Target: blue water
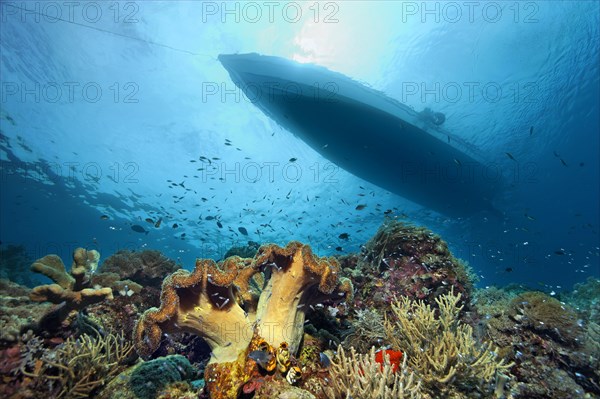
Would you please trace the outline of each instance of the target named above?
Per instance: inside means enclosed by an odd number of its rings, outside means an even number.
[[[1,32],[1,144],[0,240],[3,246],[23,243],[32,259],[54,252],[66,259],[77,245],[100,250],[104,259],[119,249],[157,248],[190,269],[196,257],[220,258],[229,247],[250,241],[285,243],[293,238],[311,244],[320,255],[356,252],[378,229],[388,208],[400,219],[429,227],[448,241],[455,255],[469,261],[481,279],[479,285],[522,283],[549,291],[565,289],[590,276],[599,276],[599,10],[599,2],[568,1],[564,2],[449,3],[423,2],[272,3],[170,2],[113,2],[109,3],[3,2]],[[509,188],[500,194],[499,208],[506,214],[503,222],[480,215],[458,220],[434,213],[353,176],[329,163],[294,135],[277,126],[240,93],[216,58],[220,53],[255,52],[320,64],[382,91],[419,111],[428,106],[447,115],[444,128],[473,145],[510,178]],[[132,231],[132,225],[139,225],[149,233]],[[155,222],[163,217],[158,229],[144,219]],[[212,158],[210,165],[198,157]],[[348,232],[349,241],[338,238]]]

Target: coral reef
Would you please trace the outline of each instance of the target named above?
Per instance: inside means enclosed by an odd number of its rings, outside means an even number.
[[[135,343],[138,354],[148,358],[159,345],[163,332],[186,331],[203,337],[211,348],[212,357],[205,371],[205,377],[211,398],[236,398],[243,385],[259,372],[256,359],[265,359],[264,370],[271,373],[275,368],[275,351],[284,345],[291,357],[297,353],[303,334],[306,308],[329,298],[338,301],[351,300],[353,290],[350,281],[339,276],[339,264],[334,258],[321,258],[314,256],[309,246],[296,242],[290,242],[285,248],[272,244],[262,246],[253,259],[230,257],[218,264],[211,260],[197,260],[195,269],[191,273],[183,270],[177,271],[165,279],[162,290],[160,307],[147,310],[136,324]],[[255,287],[262,287],[259,293]]]
[[[98,397],[100,399],[110,399],[114,398],[129,399],[179,398],[189,394],[194,394],[193,398],[197,397],[196,390],[190,384],[196,377],[198,372],[185,357],[177,354],[139,363],[123,372],[111,381],[102,391]]]
[[[83,335],[76,339],[70,338],[55,350],[47,352],[41,357],[41,365],[34,375],[30,375],[37,380],[35,384],[38,395],[46,389],[49,396],[56,398],[87,398],[94,392],[106,384],[126,367],[126,363],[133,351],[133,345],[121,336],[110,333],[103,337],[99,335],[95,336]]]
[[[578,345],[577,341],[581,336],[583,331],[581,326],[578,322],[578,315],[566,305],[561,304],[558,300],[547,295],[541,292],[526,292],[513,299],[509,307],[509,316],[514,320],[518,322],[521,328],[532,330],[537,334],[568,345]]]
[[[31,300],[38,302],[50,302],[58,305],[51,313],[46,315],[43,322],[46,328],[52,328],[52,325],[63,324],[81,310],[92,304],[100,302],[106,299],[113,299],[112,289],[108,287],[92,288],[91,276],[97,268],[100,255],[96,250],[88,251],[82,248],[77,248],[73,254],[73,262],[70,272],[68,274],[62,261],[57,255],[48,255],[34,262],[31,267],[32,271],[43,274],[55,282],[54,284],[37,286],[30,293]]]
[[[588,277],[586,281],[582,283],[575,284],[573,291],[565,294],[561,294],[561,299],[567,303],[583,315],[585,319],[596,323],[600,325],[600,279],[592,277]]]
[[[145,287],[159,287],[165,277],[180,268],[174,261],[164,256],[161,252],[154,250],[145,250],[140,252],[125,250],[120,250],[105,260],[102,264],[100,270],[103,273],[115,273],[119,276],[119,280],[124,280],[128,279]]]
[[[405,356],[402,366],[403,372],[394,372],[388,356],[382,364],[375,360],[375,347],[367,354],[359,355],[354,348],[350,348],[350,356],[346,356],[344,349],[340,346],[338,350],[337,359],[331,363],[330,378],[325,381],[327,385],[323,387],[328,399],[345,399],[350,398],[373,399],[416,399],[425,398],[421,392],[421,383],[412,372],[407,371],[407,359]]]
[[[547,398],[559,399],[593,397],[592,394],[600,395],[600,386],[598,382],[598,363],[593,354],[593,339],[586,335],[583,320],[567,305],[541,292],[525,292],[513,298],[503,312],[498,312],[490,317],[484,325],[486,335],[500,348],[498,352],[508,357],[514,364],[511,370],[514,378],[509,384],[512,395],[516,398],[538,399]]]
[[[9,342],[14,342],[19,340],[20,336],[30,330],[35,330],[43,314],[51,308],[52,304],[41,304],[31,301],[29,295],[31,291],[29,288],[19,285],[8,280],[0,279],[0,341]]]
[[[247,245],[243,246],[236,246],[231,248],[227,251],[223,257],[225,259],[229,257],[236,256],[243,258],[253,258],[256,254],[261,245],[256,242],[252,241],[248,241]]]
[[[77,248],[70,272],[58,257],[49,255],[36,261],[31,269],[52,279],[54,283],[32,289],[0,278],[0,396],[9,399],[65,398],[244,399],[382,399],[395,398],[448,399],[478,398],[515,399],[600,399],[600,280],[590,278],[570,292],[551,293],[554,297],[519,286],[494,287],[473,291],[469,267],[451,255],[445,242],[426,229],[388,220],[359,253],[333,258],[314,256],[309,246],[294,241],[283,247],[248,242],[248,246],[231,249],[240,252],[221,261],[197,260],[194,271],[176,270],[180,267],[157,251],[119,251],[98,268],[99,253]],[[354,278],[357,297],[352,283],[342,275]],[[98,289],[103,295],[85,295]]]
[[[385,322],[387,338],[394,349],[403,351],[408,359],[409,368],[415,372],[418,378],[422,380],[423,390],[438,398],[453,397],[461,393],[470,393],[489,394],[489,384],[496,378],[497,374],[507,374],[512,364],[506,364],[504,360],[498,358],[497,351],[490,342],[480,343],[474,339],[472,327],[459,321],[459,315],[463,308],[459,303],[462,295],[451,292],[436,298],[437,310],[420,300],[414,300],[404,297],[397,298],[392,304],[392,314]]]
[[[260,389],[255,394],[254,398],[259,399],[301,399],[315,399],[315,396],[311,393],[305,390],[298,387],[288,385],[262,385]]]
[[[357,257],[345,257],[342,262],[344,273],[351,276],[357,289],[355,305],[361,308],[374,307],[387,310],[394,296],[400,295],[433,303],[435,298],[453,289],[461,293],[464,303],[469,303],[474,277],[469,268],[464,262],[453,257],[444,241],[438,236],[426,228],[413,226],[396,220],[386,220],[375,235],[362,249],[361,255]]]
[[[157,391],[171,383],[188,379],[197,375],[197,370],[194,369],[186,358],[180,355],[175,355],[142,363],[133,371],[129,382],[132,387],[133,392],[139,397],[153,399]]]
[[[351,327],[344,340],[345,347],[354,347],[360,353],[365,353],[373,346],[380,346],[384,341],[386,337],[384,322],[384,317],[375,309],[358,309],[354,318],[351,322]]]

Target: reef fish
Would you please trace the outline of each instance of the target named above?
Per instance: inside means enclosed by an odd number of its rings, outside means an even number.
[[[139,233],[143,233],[148,234],[149,232],[149,231],[145,229],[141,226],[136,224],[137,225],[132,225],[131,228],[134,231]]]
[[[273,355],[266,351],[260,350],[256,350],[249,353],[248,358],[249,358],[255,361],[261,368],[266,369],[273,356]]]

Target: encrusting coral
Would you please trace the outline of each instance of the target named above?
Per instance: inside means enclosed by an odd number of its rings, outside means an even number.
[[[582,336],[583,331],[582,327],[578,321],[578,315],[568,306],[563,304],[556,299],[549,296],[541,292],[525,292],[512,300],[509,312],[509,316],[525,328],[533,330],[542,335],[551,337],[555,340],[570,345],[579,345],[578,338]]]
[[[485,325],[485,333],[515,365],[511,370],[514,377],[510,383],[511,392],[516,396],[526,398],[545,398],[550,397],[558,399],[582,398],[586,395],[600,395],[598,359],[594,354],[593,322],[585,322],[586,309],[579,313],[568,305],[542,292],[530,292],[521,293],[510,301],[503,312],[499,313],[488,319]]]
[[[211,398],[237,398],[241,388],[258,369],[256,358],[264,359],[268,372],[273,372],[277,348],[286,348],[292,357],[297,353],[303,335],[306,307],[330,298],[335,301],[351,300],[353,291],[351,282],[339,276],[340,269],[337,261],[333,258],[316,257],[308,246],[292,240],[285,248],[272,244],[262,246],[253,259],[244,259],[234,256],[217,263],[212,260],[197,260],[195,269],[191,272],[180,270],[167,277],[163,283],[160,308],[153,308],[146,311],[137,323],[134,333],[135,345],[139,354],[147,358],[158,348],[163,332],[187,331],[203,337],[211,348],[212,356],[205,372],[205,378]]]
[[[439,236],[428,229],[395,220],[387,219],[372,238],[362,247],[360,255],[342,258],[341,262],[347,275],[352,276],[356,289],[355,308],[365,308],[374,307],[387,310],[394,296],[404,296],[433,303],[435,298],[453,289],[462,294],[462,299],[465,304],[469,303],[475,277],[467,264],[452,255],[446,242]]]
[[[0,342],[15,342],[19,340],[22,334],[25,334],[29,330],[35,329],[43,313],[54,305],[48,304],[40,304],[32,301],[29,297],[30,289],[5,279],[0,279]]]
[[[174,261],[168,258],[158,251],[154,250],[134,251],[124,250],[120,250],[107,258],[101,265],[100,270],[103,273],[117,273],[120,280],[128,279],[140,284],[145,287],[154,287],[159,288],[164,277],[180,268]]]
[[[43,274],[55,282],[54,284],[36,286],[30,293],[31,300],[38,302],[50,302],[59,305],[46,317],[46,321],[63,322],[72,314],[92,304],[113,298],[112,289],[108,287],[91,288],[91,276],[97,268],[100,255],[97,251],[93,250],[88,251],[83,248],[77,248],[73,254],[73,264],[68,274],[61,259],[56,255],[48,255],[34,262],[31,267],[32,271]]]
[[[474,339],[472,327],[459,321],[459,315],[463,307],[458,305],[462,295],[451,292],[436,298],[437,310],[419,300],[415,301],[404,297],[398,298],[392,303],[392,317],[386,320],[387,337],[393,348],[403,351],[408,359],[409,366],[422,381],[424,390],[435,394],[439,397],[452,397],[453,390],[486,392],[491,382],[500,374],[507,374],[512,364],[507,364],[497,355],[497,351],[489,342],[479,343]]]

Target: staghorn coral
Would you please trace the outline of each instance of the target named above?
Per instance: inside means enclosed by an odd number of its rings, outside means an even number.
[[[252,351],[267,348],[271,352],[285,342],[291,355],[295,355],[302,339],[306,307],[329,297],[339,301],[351,299],[353,290],[350,281],[339,277],[339,265],[334,258],[321,258],[314,256],[309,246],[293,241],[283,248],[273,244],[262,246],[253,259],[244,259],[234,256],[216,264],[213,260],[197,260],[195,269],[191,272],[180,270],[167,277],[163,283],[160,308],[152,308],[146,311],[137,323],[134,334],[136,348],[139,354],[147,358],[158,348],[163,332],[187,331],[203,337],[212,350],[212,357],[206,369],[205,375],[207,386],[212,398],[236,398],[242,385],[247,382],[256,371],[256,363],[247,356]],[[260,293],[255,287],[262,284]]]
[[[332,379],[323,388],[328,399],[347,399],[351,398],[372,399],[415,399],[424,398],[421,392],[421,383],[412,372],[407,372],[407,359],[405,355],[402,366],[402,372],[394,372],[387,355],[384,361],[383,365],[375,361],[375,350],[373,346],[368,354],[358,355],[355,349],[351,347],[350,356],[346,356],[344,349],[340,346],[335,360],[331,362],[330,374]]]
[[[49,302],[60,305],[46,315],[42,322],[46,328],[51,328],[57,323],[63,323],[77,312],[92,304],[100,302],[106,299],[113,299],[112,289],[107,287],[101,288],[88,288],[91,284],[91,276],[97,268],[100,255],[96,250],[88,251],[82,248],[77,248],[73,254],[73,262],[70,272],[68,274],[62,261],[57,255],[48,255],[34,262],[31,267],[32,271],[43,274],[53,280],[55,284],[37,286],[30,292],[30,300],[37,302]]]
[[[63,344],[53,351],[47,351],[41,359],[43,364],[38,373],[32,376],[36,378],[39,392],[50,391],[46,393],[57,399],[64,398],[89,398],[91,393],[103,386],[125,369],[126,362],[133,351],[133,345],[125,340],[123,336],[110,333],[103,337],[99,335],[94,336],[82,335],[78,339],[70,338]]]
[[[385,325],[388,339],[394,349],[402,350],[409,359],[409,366],[422,380],[424,389],[438,397],[450,397],[458,391],[479,391],[485,393],[490,382],[499,374],[507,373],[512,364],[505,364],[504,360],[498,359],[497,350],[488,342],[480,344],[473,337],[473,331],[471,326],[461,323],[458,317],[463,307],[458,305],[462,294],[456,294],[452,291],[437,298],[438,312],[422,301],[416,301],[403,297],[395,300],[392,304],[392,317],[387,319]]]

